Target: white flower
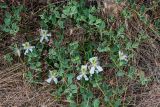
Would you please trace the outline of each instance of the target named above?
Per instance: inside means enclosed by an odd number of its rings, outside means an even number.
[[[86,74],[87,74],[87,65],[82,65],[81,67],[81,71],[80,75],[77,76],[77,80],[81,80],[82,78],[83,76],[86,81],[90,80],[89,79]]]
[[[125,60],[123,61],[128,61],[127,57],[128,59],[128,56],[121,51],[119,51],[119,59],[120,61]]]
[[[50,71],[49,69],[49,77],[46,81],[46,82],[51,83],[52,79],[55,83],[56,85],[58,82],[58,80],[56,76],[56,72],[54,71]]]
[[[98,73],[102,71],[103,71],[103,69],[99,64],[98,58],[97,57],[93,57],[89,59],[90,63],[91,63],[91,67],[90,72],[91,75],[95,73],[96,70],[96,73]]]
[[[48,33],[48,30],[44,30],[40,29],[40,36],[41,36],[40,40],[41,44],[44,39],[47,43],[49,41],[48,37],[52,36],[51,35],[51,33]]]
[[[22,44],[24,50],[25,48],[25,54],[24,52],[25,56],[29,51],[32,52],[34,50],[32,49],[36,47],[34,46],[32,46],[28,43],[30,42],[24,42],[26,43]]]

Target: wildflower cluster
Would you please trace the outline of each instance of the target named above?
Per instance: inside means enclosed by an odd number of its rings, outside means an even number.
[[[49,70],[49,77],[46,81],[46,82],[51,83],[52,79],[56,85],[58,82],[56,71],[53,71]]]
[[[23,54],[27,55],[26,54],[33,51],[33,48],[35,48],[35,46],[32,46],[28,43],[30,42],[26,42],[23,44],[21,45],[25,48],[23,48],[25,51],[26,52]]]
[[[51,94],[56,101],[64,103],[71,107],[76,106],[84,107],[89,106],[93,107],[108,106],[118,107],[125,104],[127,106],[128,102],[132,102],[130,96],[124,96],[128,100],[123,101],[122,97],[130,88],[128,83],[133,83],[136,79],[136,86],[140,84],[145,85],[149,80],[145,78],[145,74],[137,72],[137,68],[130,63],[128,65],[129,58],[134,58],[133,50],[137,49],[142,42],[149,38],[147,29],[138,30],[138,34],[131,31],[133,26],[128,26],[127,20],[132,20],[135,16],[134,14],[136,10],[136,19],[140,18],[140,25],[148,24],[145,27],[149,24],[149,20],[144,17],[145,14],[148,9],[143,3],[138,3],[133,0],[128,0],[128,2],[123,2],[123,0],[118,0],[112,5],[117,5],[117,3],[125,5],[123,9],[116,14],[112,11],[108,13],[107,4],[115,0],[104,0],[100,3],[92,2],[92,0],[70,0],[66,2],[56,3],[47,2],[47,6],[36,14],[38,18],[36,24],[40,25],[38,32],[38,37],[26,37],[28,40],[23,43],[19,44],[14,43],[10,48],[14,51],[15,55],[19,57],[18,60],[30,68],[23,74],[29,83],[41,85],[49,85],[53,83],[55,87],[49,90]],[[3,6],[0,6],[0,9],[4,10],[4,16],[1,14],[3,21],[2,25],[0,25],[0,29],[5,32],[16,36],[19,30],[19,25],[23,25],[23,22],[20,20],[22,15],[20,14],[26,12],[26,5],[22,5],[24,9],[19,9],[21,4],[10,7],[7,3],[3,3]],[[14,61],[12,53],[8,53],[3,58],[10,63]],[[117,20],[119,20],[118,15],[120,15],[121,22],[113,27],[112,23],[116,23]],[[155,20],[152,25],[159,25],[160,19]],[[129,33],[136,35],[135,38],[130,39]],[[18,33],[26,33],[24,32],[30,29],[23,29],[24,31]],[[100,60],[101,55],[107,58]],[[7,37],[3,34],[2,40]],[[101,15],[101,10],[103,11],[103,15]],[[104,19],[103,16],[107,16],[109,16]],[[35,29],[31,29],[31,33]],[[153,3],[151,4],[155,5],[157,4]],[[150,10],[156,10],[155,8]],[[102,62],[108,62],[105,64]],[[156,31],[154,33],[158,34]],[[127,54],[131,53],[131,55]]]
[[[87,65],[82,65],[81,67],[81,71],[80,75],[77,76],[77,80],[81,80],[83,76],[85,80],[88,81],[89,79],[87,76]]]
[[[40,37],[41,35],[40,42],[42,43],[44,39],[47,43],[49,40],[48,36],[49,37],[51,37],[51,33],[48,33],[48,30],[46,30],[40,29]]]
[[[40,36],[41,36],[40,40],[41,44],[44,40],[47,42],[49,41],[49,38],[47,38],[51,36],[51,33],[48,34],[48,30],[46,30],[40,29]],[[25,55],[30,52],[32,52],[35,47],[36,46],[31,46],[29,42],[24,42],[26,43],[22,44],[23,48],[25,51],[24,55],[25,53]],[[19,53],[18,51],[18,54],[20,57]]]
[[[98,73],[102,71],[103,71],[103,69],[99,64],[98,58],[97,57],[93,57],[89,59],[90,63],[91,63],[90,68],[90,73],[91,75],[95,73],[95,72]]]
[[[128,56],[121,51],[119,51],[119,59],[120,61],[124,61],[128,62]]]
[[[81,80],[83,76],[85,80],[88,81],[89,79],[87,76],[87,74],[90,74],[91,77],[96,71],[97,74],[102,71],[103,71],[103,69],[99,64],[98,57],[93,57],[89,59],[89,64],[83,65],[81,67],[81,71],[79,75],[77,76],[77,80]]]
[[[102,71],[103,71],[103,69],[99,64],[98,57],[93,57],[89,59],[89,63],[85,65],[81,65],[81,67],[80,71],[81,71],[79,75],[77,76],[77,80],[81,80],[83,77],[87,82],[89,79],[88,75],[90,74],[91,77],[96,71],[97,74]],[[58,82],[57,76],[58,78],[58,76],[56,71],[50,71],[49,69],[49,77],[46,81],[46,82],[51,83],[52,79],[56,85]]]
[[[94,76],[95,72],[97,74],[103,71],[103,68],[101,67],[99,62],[98,57],[92,57],[92,59],[91,57],[86,65],[81,65],[81,67],[80,71],[81,71],[77,77],[77,80],[81,80],[83,78],[86,80],[84,81],[88,81],[90,76],[91,78],[93,74]],[[49,41],[49,37],[51,37],[51,33],[48,33],[48,30],[46,30],[40,29],[40,43],[43,43],[43,41],[47,42]],[[51,83],[51,81],[54,81],[55,84],[59,83],[58,82],[58,78],[57,78],[58,76],[56,71],[49,70],[49,77],[46,81],[46,82]],[[25,55],[29,53],[30,52],[32,52],[35,47],[36,46],[32,46],[28,43],[30,42],[25,42],[27,43],[22,44],[23,48],[25,51],[24,53]],[[118,52],[119,56],[119,60],[122,61],[126,61],[127,63],[128,59],[127,60],[128,56],[126,55],[121,51]],[[17,53],[20,57],[19,53],[20,53],[19,50]]]

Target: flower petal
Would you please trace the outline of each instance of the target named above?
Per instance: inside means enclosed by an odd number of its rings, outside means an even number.
[[[96,68],[95,72],[98,74],[100,71],[99,72]]]
[[[98,57],[93,57],[88,60],[92,63],[94,62],[94,59],[97,63]]]
[[[48,37],[52,36],[51,35],[51,33],[47,34]]]
[[[29,51],[29,49],[26,49],[24,54],[26,55]]]
[[[90,72],[90,74],[94,74],[95,68],[96,67],[91,67]]]
[[[41,44],[44,39],[44,36],[41,36],[40,40]]]
[[[82,75],[81,73],[78,77],[77,75],[77,80],[81,80],[82,76]]]
[[[100,66],[96,66],[96,67],[99,72],[103,71],[103,68]]]
[[[50,41],[49,40],[47,36],[45,38],[46,42]]]
[[[27,49],[31,52],[34,50],[31,48]]]
[[[25,43],[21,45],[23,46],[24,47],[25,47]]]
[[[35,46],[31,46],[32,49],[36,47]]]
[[[89,79],[85,74],[84,77],[87,82]]]
[[[58,79],[57,78],[53,78],[53,79],[56,85],[58,83]]]
[[[121,51],[118,52],[119,56],[123,56],[123,52]]]
[[[46,82],[51,83],[52,78],[48,78],[46,81]]]

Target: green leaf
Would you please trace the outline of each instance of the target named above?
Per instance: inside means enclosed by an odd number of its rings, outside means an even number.
[[[138,42],[131,43],[133,42],[129,41],[126,45],[126,49],[131,49],[138,48],[139,44]]]
[[[82,102],[80,107],[91,107],[89,102],[88,101],[84,101]]]
[[[34,83],[33,75],[31,71],[29,71],[25,73],[25,76],[28,81],[32,83],[33,81]]]
[[[49,58],[50,59],[56,59],[57,58],[57,54],[56,50],[51,48],[50,50],[49,48],[49,54],[48,52]]]
[[[134,79],[133,78],[135,74],[136,70],[134,67],[130,67],[128,72],[128,76],[130,79]]]
[[[55,14],[56,18],[60,18],[60,14],[59,11],[54,11],[54,16]]]
[[[54,65],[57,69],[58,68],[60,67],[58,63],[54,63]]]
[[[72,93],[77,93],[77,89],[78,89],[76,85],[72,84],[71,86],[70,84],[71,92]]]
[[[70,107],[77,107],[77,104],[75,102],[71,102],[69,106]]]
[[[142,72],[138,75],[140,75],[139,78],[140,76],[140,81],[142,85],[146,85],[150,80],[149,78],[145,77],[145,76],[144,72]]]
[[[95,99],[93,102],[93,107],[99,107],[100,103],[99,99]]]
[[[44,14],[39,15],[41,19],[45,19],[45,12],[42,13]]]
[[[1,28],[3,31],[8,33],[9,31],[10,33],[10,28],[2,26],[1,27]]]
[[[19,30],[19,28],[16,23],[12,23],[12,29],[10,30],[10,34],[14,34],[15,35]]]
[[[4,57],[4,58],[7,62],[12,63],[13,59],[11,55],[10,54],[6,54]]]
[[[121,100],[119,99],[115,102],[114,107],[120,107],[121,103]]]
[[[71,9],[71,13],[70,14],[72,15],[77,13],[77,8],[78,7],[75,6],[71,7],[70,11]]]
[[[123,17],[127,19],[131,18],[131,14],[128,8],[124,8],[126,9],[123,9],[122,13]]]
[[[8,26],[11,24],[11,18],[7,17],[9,18],[5,18],[4,21],[5,25]]]
[[[77,41],[75,41],[69,44],[69,49],[70,51],[78,49],[79,45]]]
[[[132,49],[132,42],[129,41],[126,45],[126,49]]]
[[[122,71],[118,71],[117,74],[117,76],[121,77],[125,75],[126,74]]]
[[[107,95],[106,97],[105,95],[104,100],[107,104],[110,100]]]
[[[67,74],[68,82],[68,84],[70,84],[74,81],[72,80],[74,76],[74,75],[70,73],[71,74]]]
[[[103,30],[105,27],[105,22],[100,19],[96,19],[96,22],[94,24],[99,28],[97,29]]]
[[[71,8],[68,7],[64,8],[63,13],[64,15],[68,16],[70,13],[70,9]]]
[[[106,25],[104,21],[103,21],[99,24],[98,28],[101,30],[105,29]]]
[[[64,14],[62,14],[61,16],[62,18],[66,18],[68,17]]]
[[[140,6],[140,13],[141,15],[144,14],[146,6],[145,8],[145,5],[141,5],[143,6]]]
[[[124,0],[115,0],[115,1],[117,4],[122,2]]]
[[[60,20],[58,20],[58,24],[60,28],[64,28],[64,21]]]
[[[72,55],[71,60],[74,64],[80,64],[81,62],[80,56],[78,55],[74,56],[73,57]]]
[[[103,22],[102,21],[101,19],[100,19],[96,19],[95,25],[97,25]]]
[[[104,43],[99,44],[98,49],[97,47],[98,52],[106,52],[110,50],[110,49],[107,45],[107,41],[102,42]]]
[[[140,43],[136,42],[132,44],[132,48],[138,48],[139,44]]]
[[[50,15],[49,17],[49,21],[50,19],[52,23],[54,25],[58,24],[57,23],[56,24],[57,20],[55,16],[56,15]]]
[[[0,3],[0,8],[5,9],[7,8],[7,4],[5,3]]]
[[[90,14],[89,15],[89,23],[90,25],[94,25],[95,21],[96,21],[96,17]]]
[[[122,26],[120,26],[117,32],[117,37],[119,37],[124,38],[124,34],[125,28]]]

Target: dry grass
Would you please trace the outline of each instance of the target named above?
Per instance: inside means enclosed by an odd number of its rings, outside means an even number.
[[[11,66],[6,66],[6,69],[2,70],[0,70],[0,106],[3,107],[40,107],[65,107],[61,105],[54,101],[54,99],[50,94],[51,87],[50,87],[44,83],[44,85],[36,87],[37,86],[32,86],[26,82],[24,78],[23,79],[24,69],[25,68],[21,63],[17,63]]]
[[[160,105],[160,72],[160,46],[157,40],[151,40],[141,44],[141,45],[137,50],[137,54],[136,61],[135,63],[137,68],[145,73],[146,76],[151,78],[152,80],[152,81],[148,86],[144,87],[143,91],[141,91],[141,93],[134,95],[136,100],[135,101],[136,107],[159,107]]]
[[[156,84],[153,84],[149,92],[142,93],[139,95],[134,96],[138,99],[141,99],[140,102],[137,103],[136,107],[159,107],[160,105],[160,85],[155,83]]]

